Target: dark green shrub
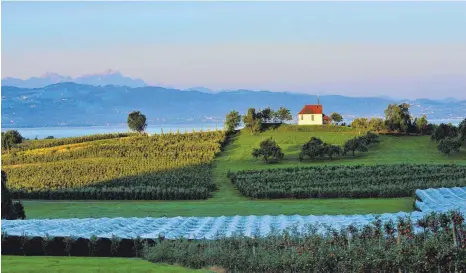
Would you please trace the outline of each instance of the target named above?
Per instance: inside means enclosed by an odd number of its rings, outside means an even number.
[[[272,138],[269,138],[262,141],[261,140],[260,147],[258,148],[254,148],[252,152],[252,156],[256,158],[258,158],[265,162],[266,164],[270,163],[274,163],[278,162],[282,160],[284,156],[284,154],[281,150],[281,149],[278,145]]]
[[[461,142],[459,138],[455,138],[447,137],[445,138],[440,140],[440,141],[437,147],[439,151],[440,151],[445,154],[448,155],[452,152],[459,152],[461,146]]]

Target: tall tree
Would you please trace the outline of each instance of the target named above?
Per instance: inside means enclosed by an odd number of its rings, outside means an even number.
[[[264,122],[268,122],[272,120],[274,112],[273,111],[269,106],[261,111],[260,112],[260,117]]]
[[[333,112],[330,116],[331,119],[333,124],[341,122],[343,119],[343,118],[339,113]]]
[[[406,103],[403,103],[398,105],[394,104],[389,104],[387,108],[384,112],[385,112],[385,122],[388,129],[392,131],[403,133],[407,133],[411,126],[411,116],[409,110],[410,105]]]
[[[22,143],[23,139],[23,138],[19,132],[15,130],[8,130],[8,131],[4,133],[3,131],[1,134],[2,142],[2,146],[7,149],[8,153],[10,150],[14,145]]]
[[[241,121],[241,117],[239,113],[239,112],[232,110],[234,111],[229,111],[231,112],[226,115],[225,125],[225,129],[226,129],[228,133],[232,133],[239,125]]]
[[[425,115],[421,116],[423,117],[417,118],[415,120],[415,122],[414,122],[417,129],[420,133],[422,135],[423,135],[427,128],[428,123],[427,116]]]
[[[139,111],[132,111],[128,116],[127,122],[130,130],[139,132],[140,133],[144,132],[147,126],[146,121],[146,117]]]
[[[274,162],[278,162],[283,159],[284,155],[284,154],[281,150],[281,149],[277,144],[272,138],[267,138],[260,143],[260,147],[258,148],[254,148],[252,152],[253,157],[262,159],[266,164]]]
[[[276,111],[274,112],[275,116],[276,119],[279,120],[282,124],[284,121],[288,121],[292,120],[291,110],[290,112],[290,110],[283,107],[281,107]]]
[[[249,130],[252,134],[256,134],[260,132],[261,128],[261,120],[256,113],[256,112],[255,108],[249,108],[247,114],[242,117],[243,118],[243,122],[245,126],[245,128]]]

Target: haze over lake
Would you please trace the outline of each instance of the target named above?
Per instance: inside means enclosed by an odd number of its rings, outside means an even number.
[[[2,132],[9,130],[18,130],[23,137],[30,139],[39,138],[37,139],[42,139],[48,136],[52,136],[56,138],[73,137],[96,134],[127,132],[129,131],[128,127],[124,125],[120,125],[118,126],[101,126],[79,127],[50,127],[28,128],[2,128]],[[146,130],[149,134],[156,134],[174,132],[174,133],[179,130],[180,133],[204,130],[205,131],[219,129],[223,129],[223,124],[206,123],[204,124],[184,124],[170,125],[172,124],[148,126]]]
[[[26,128],[7,128],[3,127],[0,131],[4,132],[8,130],[17,130],[24,138],[33,139],[35,138],[42,139],[48,136],[52,136],[56,138],[71,137],[75,137],[87,135],[109,133],[128,132],[129,130],[126,125],[115,125],[113,126],[98,126],[76,127],[48,127]],[[204,130],[205,131],[210,130],[223,129],[223,123],[203,123],[201,124],[198,123],[194,124],[174,124],[152,125],[148,125],[146,132],[150,134],[156,134],[174,132],[174,133],[179,130],[180,133]],[[429,121],[434,124],[447,123],[451,123],[454,125],[458,125],[461,120],[459,119],[438,119]],[[351,120],[346,120],[347,123],[351,123]]]

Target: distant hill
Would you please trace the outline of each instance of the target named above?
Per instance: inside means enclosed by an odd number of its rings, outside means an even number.
[[[113,85],[119,86],[142,87],[147,85],[142,79],[133,79],[129,77],[123,76],[120,72],[112,70],[108,70],[102,73],[90,74],[74,78],[68,76],[64,76],[54,73],[47,73],[39,77],[34,77],[27,79],[10,78],[12,77],[3,78],[1,82],[2,86],[13,86],[23,88],[42,88],[53,84],[67,82],[73,82],[81,84],[85,84],[98,86]]]
[[[199,86],[200,87],[194,87],[183,90],[186,91],[197,91],[205,93],[217,93],[217,91],[212,90],[208,88]]]
[[[282,106],[291,109],[294,118],[304,104],[311,104],[316,103],[317,99],[316,95],[297,94],[281,92],[239,90],[214,93],[208,93],[196,91],[187,91],[151,86],[131,88],[132,87],[110,85],[100,86],[65,82],[47,86],[42,88],[23,88],[7,86],[2,86],[2,112],[1,121],[3,127],[79,126],[125,124],[129,111],[140,110],[147,116],[149,124],[219,122],[223,122],[225,114],[232,110],[237,110],[242,113],[246,112],[249,107],[264,108],[268,106],[275,108]],[[324,113],[340,112],[347,121],[358,116],[383,116],[386,108],[389,103],[401,102],[388,98],[366,97],[348,97],[336,95],[320,96],[320,100],[323,105]],[[466,101],[438,101],[426,99],[420,99],[411,101],[404,100],[412,105],[412,113],[417,116],[426,113],[429,120],[438,119],[448,119],[454,117],[463,117],[466,113]]]

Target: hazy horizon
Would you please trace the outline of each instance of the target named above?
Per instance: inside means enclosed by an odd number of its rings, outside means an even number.
[[[417,98],[443,99],[448,98],[466,99],[466,36],[460,34],[466,26],[466,2],[416,2],[292,2],[216,2],[188,3],[172,2],[3,2],[2,7],[2,77],[28,78],[40,76],[47,72],[74,77],[111,69],[120,71],[123,75],[144,80],[149,85],[162,86],[183,89],[202,86],[214,90],[237,89],[262,90],[325,95],[326,94],[363,97],[385,96],[410,99]]]

